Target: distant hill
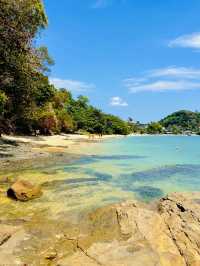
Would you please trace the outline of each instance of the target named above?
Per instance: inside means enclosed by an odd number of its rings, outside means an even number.
[[[187,131],[200,132],[200,113],[198,112],[194,112],[185,110],[181,110],[173,113],[169,115],[160,121],[160,122],[167,130],[172,131],[177,131],[177,133],[184,131]]]

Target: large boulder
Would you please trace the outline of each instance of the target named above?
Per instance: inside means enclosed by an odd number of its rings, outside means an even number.
[[[7,196],[13,199],[21,201],[26,201],[34,199],[40,197],[42,194],[41,188],[39,186],[35,186],[30,183],[30,182],[22,180],[19,180],[13,184],[8,190],[7,192]]]

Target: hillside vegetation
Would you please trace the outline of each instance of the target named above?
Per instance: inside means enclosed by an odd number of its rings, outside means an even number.
[[[161,120],[160,123],[166,130],[171,131],[175,133],[181,133],[185,131],[189,131],[199,133],[200,131],[200,114],[199,112],[195,112],[184,110],[179,111],[175,112]]]

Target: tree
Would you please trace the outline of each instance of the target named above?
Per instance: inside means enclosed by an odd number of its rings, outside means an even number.
[[[172,125],[171,128],[171,132],[176,135],[181,133],[181,131],[179,127],[175,125]]]
[[[36,121],[37,121],[39,128],[41,133],[51,135],[54,133],[52,132],[56,132],[58,127],[58,120],[54,109],[53,108],[51,103],[47,103],[46,105],[38,110],[37,115]]]
[[[70,92],[65,89],[59,89],[61,90],[57,90],[55,94],[52,102],[54,110],[55,110],[58,121],[58,131],[61,132],[66,132],[64,133],[72,132],[75,130],[76,124],[74,121],[71,111],[71,106],[74,102],[74,101]]]
[[[78,95],[77,104],[84,108],[87,108],[89,101],[88,97],[86,96],[80,95],[79,97]]]
[[[0,89],[0,138],[3,130],[3,126],[2,117],[5,109],[4,108],[6,103],[8,99],[4,92],[3,93]]]
[[[15,132],[32,134],[38,130],[42,133],[49,134],[63,132],[73,132],[77,130],[81,130],[88,132],[102,134],[128,134],[132,129],[132,120],[130,119],[129,123],[124,121],[118,117],[106,114],[89,104],[89,99],[85,96],[80,96],[76,99],[73,98],[70,92],[65,89],[56,89],[49,81],[47,74],[49,71],[49,67],[53,62],[49,55],[46,47],[35,47],[34,40],[37,35],[48,23],[42,2],[42,0],[0,0],[0,99],[0,127],[8,129],[6,133],[11,132]]]
[[[150,134],[156,134],[161,133],[163,132],[163,128],[161,124],[157,122],[152,122],[148,125],[147,129],[147,133]]]
[[[4,111],[4,107],[8,99],[4,92],[3,93],[0,89],[0,115],[2,115]]]
[[[106,124],[105,133],[108,134],[117,134],[126,135],[130,133],[130,130],[127,122],[124,121],[118,117],[113,115],[106,115],[105,113]]]
[[[38,57],[40,61],[39,67],[39,70],[44,73],[49,73],[50,71],[49,66],[50,66],[54,65],[54,61],[50,56],[48,52],[48,51],[47,47],[43,46],[36,49],[37,58]]]
[[[9,120],[14,124],[20,123],[21,119],[22,119],[27,108],[32,105],[33,97],[37,88],[38,81],[41,77],[40,72],[44,61],[44,57],[40,57],[37,49],[33,45],[33,40],[38,32],[47,25],[47,18],[41,0],[0,0],[0,85],[1,89],[9,99],[9,104],[5,113],[4,112],[5,119]]]
[[[160,121],[160,123],[168,130],[172,130],[170,129],[174,126],[178,127],[179,130],[183,132],[186,131],[190,131],[197,132],[199,131],[200,121],[200,113],[198,112],[193,112],[185,110],[182,110],[171,114]]]
[[[55,96],[57,92],[56,88],[52,85],[50,84],[49,83],[48,77],[43,75],[43,74],[38,73],[38,79],[37,77],[34,81],[37,88],[34,92],[32,96],[32,101],[36,103],[37,106],[41,106],[50,101],[53,101]]]

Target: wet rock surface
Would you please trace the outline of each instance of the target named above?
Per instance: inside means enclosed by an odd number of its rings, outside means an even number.
[[[20,171],[24,169],[46,168],[51,166],[59,162],[64,162],[69,163],[70,161],[79,157],[78,155],[70,153],[67,147],[63,148],[49,146],[40,144],[40,139],[38,136],[38,143],[26,143],[19,140],[10,140],[6,138],[2,137],[0,140],[0,167],[1,165],[0,171],[5,173],[9,173],[12,171]],[[66,155],[66,151],[68,152],[68,156],[62,156]]]
[[[186,195],[174,193],[151,204],[147,204],[136,201],[129,201],[109,206],[103,207],[81,216],[75,221],[70,218],[68,213],[55,220],[45,216],[41,212],[41,216],[34,216],[29,220],[24,220],[24,222],[17,225],[6,224],[6,220],[0,223],[0,261],[14,265],[39,265],[74,266],[155,266],[200,266],[200,193],[194,193]]]
[[[16,250],[17,252],[17,247],[20,243],[25,237],[25,232],[23,228],[19,226],[14,226],[5,224],[1,224],[0,227],[0,265],[20,265],[20,262],[22,266],[22,264],[21,260],[15,254]]]
[[[28,201],[39,197],[42,196],[42,192],[40,187],[39,186],[35,186],[29,182],[27,181],[21,180],[19,180],[13,184],[8,190],[7,193],[8,197],[9,197],[15,200],[24,201]]]

